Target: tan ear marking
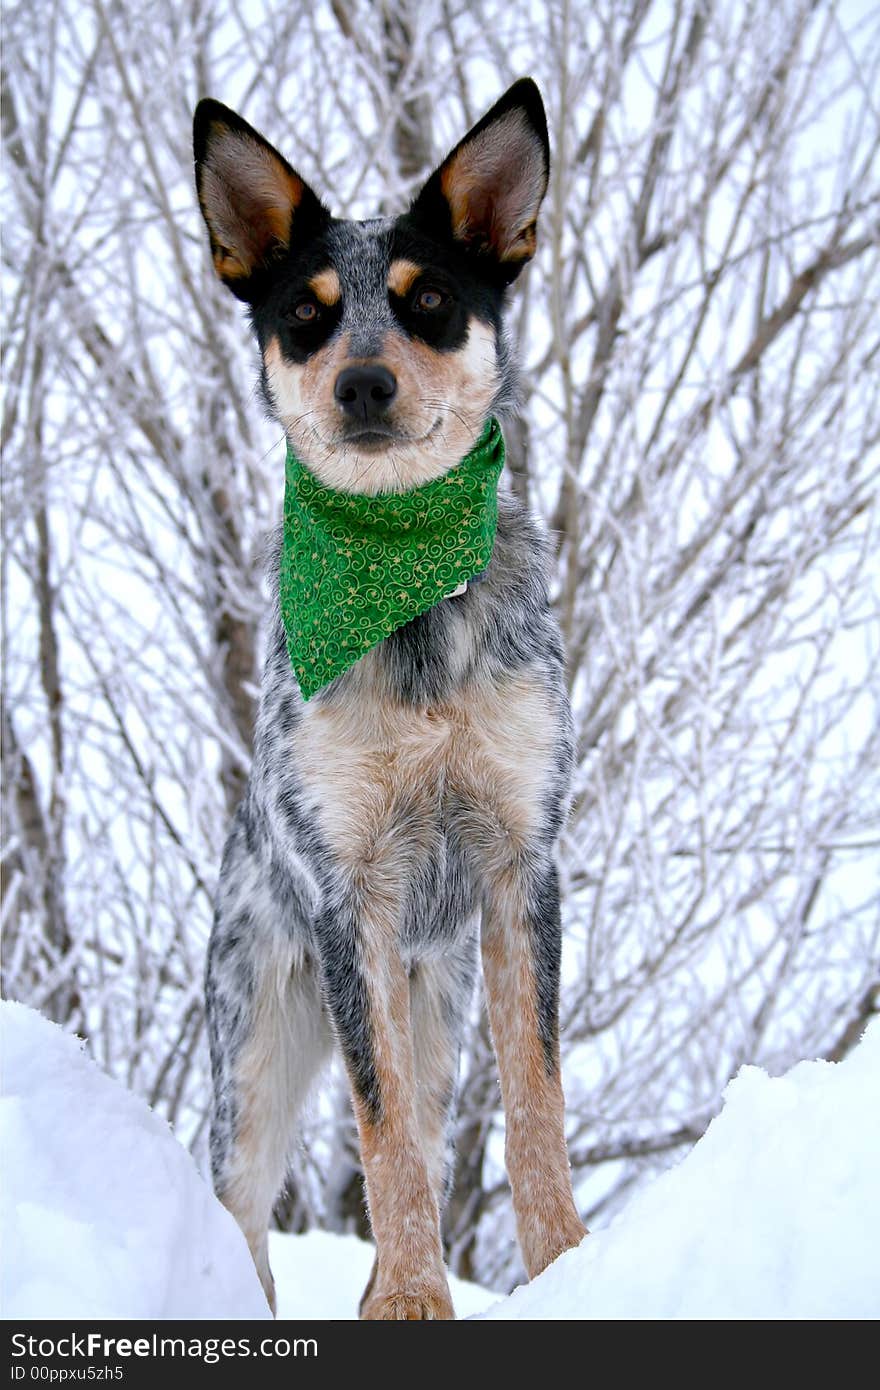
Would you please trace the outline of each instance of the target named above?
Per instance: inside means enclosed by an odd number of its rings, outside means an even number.
[[[247,276],[248,272],[246,267],[240,258],[232,253],[226,247],[217,247],[213,254],[213,262],[217,275],[222,279],[235,279]]]
[[[214,122],[201,176],[200,203],[212,236],[214,266],[223,279],[240,279],[248,276],[266,258],[274,245],[287,247],[290,241],[292,217],[303,197],[304,185],[273,150],[245,134],[232,130]]]
[[[516,235],[511,244],[507,254],[508,259],[531,259],[534,255],[537,247],[536,222],[532,222]]]
[[[501,261],[529,260],[536,250],[536,217],[546,190],[547,172],[539,141],[527,123],[522,111],[513,110],[466,142],[448,160],[440,173],[440,188],[449,206],[453,233],[456,238],[492,249]]]
[[[392,262],[389,270],[387,283],[390,290],[397,295],[403,297],[408,293],[414,283],[423,272],[423,268],[405,258],[398,258]]]
[[[342,295],[341,285],[338,274],[332,267],[328,267],[315,274],[308,282],[309,286],[319,301],[326,306],[334,306],[340,302]]]

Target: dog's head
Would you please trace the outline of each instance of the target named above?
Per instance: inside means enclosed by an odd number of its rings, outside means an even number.
[[[344,491],[370,493],[406,490],[440,476],[463,458],[506,391],[507,360],[501,325],[505,291],[535,251],[536,219],[548,183],[549,153],[545,112],[536,84],[527,79],[517,82],[453,150],[427,181],[407,212],[397,218],[360,222],[335,219],[286,160],[238,115],[211,99],[199,102],[194,131],[197,191],[208,228],[215,270],[227,287],[249,306],[263,358],[263,388],[269,407],[283,426],[296,453],[325,484]]]

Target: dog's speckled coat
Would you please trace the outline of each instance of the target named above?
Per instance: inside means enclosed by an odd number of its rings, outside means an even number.
[[[266,1227],[285,1172],[297,1108],[335,1041],[340,1046],[351,1082],[378,1258],[361,1309],[370,1318],[452,1317],[438,1219],[450,1174],[448,1143],[462,1026],[473,991],[479,947],[506,1114],[506,1151],[521,1246],[530,1277],[584,1235],[573,1202],[564,1138],[557,1027],[561,936],[555,846],[565,817],[572,760],[572,725],[563,677],[563,645],[548,603],[546,546],[531,519],[511,496],[501,493],[494,557],[480,580],[399,630],[305,704],[291,669],[277,603],[271,622],[251,776],[223,855],[207,972],[207,1001],[215,1095],[211,1145],[215,1189],[243,1227],[271,1302]],[[453,152],[404,218],[364,223],[333,222],[300,179],[255,132],[217,103],[201,103],[195,124],[199,189],[219,274],[249,306],[263,358],[263,394],[302,458],[325,482],[366,492],[425,481],[458,462],[490,414],[510,408],[511,366],[502,321],[505,288],[534,249],[534,222],[546,182],[546,128],[536,88],[518,83]],[[333,394],[339,371],[353,359],[389,365],[399,383],[386,448],[351,431]],[[426,282],[443,286],[444,313],[432,315],[435,291],[408,300]]]

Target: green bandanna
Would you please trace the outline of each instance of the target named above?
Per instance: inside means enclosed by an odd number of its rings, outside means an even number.
[[[446,475],[410,491],[367,496],[336,491],[321,484],[288,449],[280,581],[280,603],[290,659],[306,700],[401,626],[434,606],[488,566],[493,549],[497,520],[497,483],[504,461],[504,445],[499,423],[492,417],[469,454]]]

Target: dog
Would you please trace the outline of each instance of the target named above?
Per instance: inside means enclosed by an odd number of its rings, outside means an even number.
[[[276,1310],[266,1231],[286,1170],[298,1108],[334,1045],[341,1049],[352,1094],[376,1258],[359,1310],[366,1320],[453,1318],[442,1250],[441,1215],[452,1171],[450,1136],[462,1030],[473,995],[480,956],[506,1121],[505,1151],[522,1257],[531,1278],[585,1235],[573,1198],[565,1139],[558,1031],[561,931],[556,849],[568,805],[574,743],[561,636],[549,605],[547,542],[523,506],[502,490],[491,560],[482,574],[395,630],[306,701],[293,671],[278,603],[270,624],[250,779],[224,848],[207,966],[206,997],[214,1093],[210,1150],[215,1190],[247,1238],[269,1305]],[[194,123],[196,185],[217,275],[248,308],[261,356],[262,395],[293,451],[321,486],[364,499],[403,493],[450,474],[490,420],[515,406],[515,368],[503,321],[508,289],[535,252],[537,217],[549,180],[549,146],[543,102],[534,82],[516,82],[436,169],[404,215],[361,222],[335,219],[290,164],[237,114],[210,98],[199,103]]]

